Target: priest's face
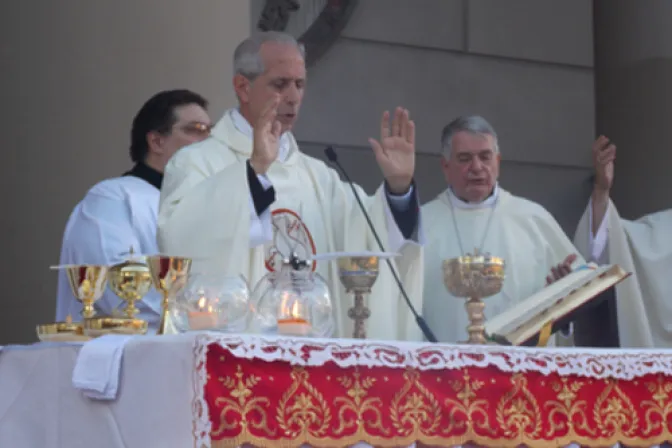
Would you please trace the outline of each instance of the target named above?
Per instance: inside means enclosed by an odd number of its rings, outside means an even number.
[[[496,150],[496,141],[491,135],[483,135],[466,132],[458,132],[452,137],[450,159],[442,158],[442,166],[447,182],[452,188],[455,194],[461,199],[471,203],[478,203],[483,201],[492,193],[499,174],[500,155]]]
[[[155,132],[151,134],[148,140],[149,145],[148,164],[161,172],[170,158],[181,148],[205,139],[209,136],[210,130],[212,126],[208,113],[200,106],[196,104],[187,104],[181,106],[175,107],[173,113],[175,118],[175,122],[168,133],[160,134]]]
[[[246,80],[234,81],[236,89],[241,105],[241,112],[252,125],[275,95],[280,94],[280,101],[277,111],[277,120],[281,123],[282,132],[290,131],[297,120],[305,89],[306,79],[306,70],[304,60],[300,52],[295,46],[284,43],[267,42],[262,45],[260,53],[266,71],[251,82]]]

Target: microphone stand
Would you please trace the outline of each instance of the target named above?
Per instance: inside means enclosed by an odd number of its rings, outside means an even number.
[[[382,242],[360,197],[356,190],[352,181],[343,166],[339,163],[337,155],[332,147],[330,146],[324,149],[327,157],[339,170],[343,175],[350,186],[356,200],[381,251],[385,252]],[[422,316],[418,314],[409,298],[403,285],[390,259],[385,259],[388,265],[395,281],[407,305],[414,317],[418,326],[422,332],[427,341],[435,343],[437,339]]]

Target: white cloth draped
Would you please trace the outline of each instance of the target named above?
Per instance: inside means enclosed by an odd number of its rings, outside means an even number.
[[[257,218],[250,201],[246,162],[252,151],[252,140],[248,134],[237,129],[233,117],[235,111],[228,111],[215,127],[211,138],[180,150],[167,165],[161,195],[158,223],[158,239],[160,252],[193,257],[192,272],[220,273],[232,276],[243,274],[254,286],[266,272],[264,262],[271,236],[257,233],[271,228],[270,213]],[[287,133],[290,146],[285,159],[272,163],[267,175],[276,192],[276,201],[271,207],[272,212],[285,209],[300,215],[312,237],[317,253],[348,251],[379,250],[348,185],[340,181],[337,173],[322,162],[301,153],[292,135]],[[379,276],[367,301],[372,314],[367,323],[368,336],[380,339],[420,340],[422,335],[402,298],[387,266],[381,263]],[[388,242],[387,250],[401,253],[395,264],[416,308],[422,308],[422,246],[410,241],[405,241],[392,216],[382,186],[372,198],[359,190],[381,239]],[[352,321],[346,315],[352,299],[344,293],[335,262],[317,262],[317,270],[327,281],[331,291],[337,330],[335,336],[346,337],[352,334]],[[253,225],[258,218],[261,225]]]
[[[75,207],[68,220],[63,238],[60,260],[60,264],[93,264],[110,265],[122,262],[127,259],[130,248],[137,254],[150,255],[157,253],[156,232],[159,197],[159,190],[144,180],[133,176],[124,176],[103,181],[92,187],[81,202]],[[77,322],[83,305],[74,298],[64,270],[58,272],[58,281],[56,319],[62,322],[69,314]],[[135,304],[140,311],[137,317],[148,322],[151,331],[155,331],[160,318],[161,308],[161,295],[152,288],[144,298]],[[107,287],[104,294],[95,304],[100,313],[110,315],[123,302]]]
[[[576,246],[585,254],[592,253],[602,263],[618,264],[625,270],[633,273],[630,277],[616,286],[616,292],[619,338],[621,347],[656,347],[667,348],[672,347],[672,303],[669,298],[672,288],[672,283],[669,279],[672,258],[672,209],[644,216],[636,221],[630,221],[621,218],[614,204],[610,201],[603,221],[600,226],[600,231],[604,230],[602,238],[605,245],[603,251],[599,253],[600,233],[593,238],[592,233],[592,203],[589,203],[579,223],[574,239]]]

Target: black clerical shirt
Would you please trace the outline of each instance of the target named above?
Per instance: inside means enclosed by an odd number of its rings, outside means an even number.
[[[162,173],[150,167],[142,162],[138,162],[132,169],[123,174],[123,176],[133,176],[144,180],[156,188],[160,190],[162,185],[163,177]]]

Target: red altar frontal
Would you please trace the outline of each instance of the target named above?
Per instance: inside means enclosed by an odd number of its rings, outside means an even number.
[[[195,435],[199,446],[234,447],[246,444],[263,447],[346,446],[361,442],[387,448],[414,444],[446,447],[470,443],[490,447],[549,447],[576,444],[583,446],[653,446],[672,439],[672,354],[652,351],[623,351],[548,349],[391,343],[371,341],[290,339],[270,337],[201,335],[195,344]]]

